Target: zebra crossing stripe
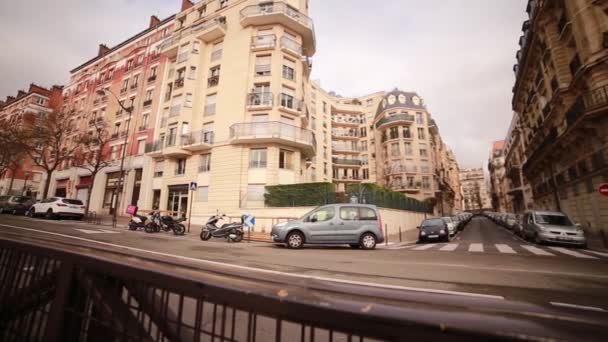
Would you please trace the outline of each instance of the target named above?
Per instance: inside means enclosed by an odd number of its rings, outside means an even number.
[[[432,244],[427,244],[425,245],[419,246],[415,248],[412,249],[414,250],[426,250],[434,247],[436,245]]]
[[[103,229],[101,230],[100,231],[100,232],[112,234],[120,234],[120,232],[116,231],[105,230]]]
[[[76,230],[86,234],[98,234],[99,232],[100,231],[92,230],[83,229],[79,229],[73,228]]]
[[[536,255],[551,256],[555,256],[555,255],[537,247],[529,245],[519,245],[523,248]]]
[[[606,253],[590,250],[585,250],[585,252],[592,253],[600,256],[607,257],[608,257],[608,253]]]
[[[560,247],[548,247],[551,248],[553,250],[572,256],[579,258],[592,259],[597,259],[596,257],[580,253],[566,248]]]
[[[495,247],[502,253],[513,254],[517,254],[517,252],[512,248],[508,245],[504,244],[495,244]]]
[[[441,248],[440,247],[440,251],[453,251],[460,245],[455,243],[449,243],[451,244],[447,244]]]
[[[484,252],[484,249],[483,244],[479,243],[473,243],[469,245],[469,247],[468,251],[471,252]]]

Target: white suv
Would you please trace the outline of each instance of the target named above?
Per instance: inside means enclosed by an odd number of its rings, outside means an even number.
[[[85,206],[81,200],[68,199],[57,197],[51,197],[34,204],[28,211],[27,215],[31,217],[40,216],[44,216],[48,219],[67,217],[83,219]]]

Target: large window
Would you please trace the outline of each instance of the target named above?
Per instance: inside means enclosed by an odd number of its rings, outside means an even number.
[[[265,148],[263,149],[251,149],[250,152],[250,168],[266,168],[267,166],[267,149]]]
[[[213,94],[211,95],[207,95],[205,109],[204,116],[210,116],[215,115],[216,112],[216,108],[217,94]]]
[[[203,173],[205,172],[209,172],[211,167],[211,154],[202,154],[200,157],[199,172]]]
[[[199,186],[197,190],[197,197],[196,201],[199,202],[208,202],[209,187],[207,186]]]
[[[271,56],[269,55],[265,55],[261,56],[256,56],[255,73],[256,76],[267,76],[271,75]]]
[[[426,139],[425,130],[424,128],[419,128],[417,129],[418,135],[418,139]]]
[[[357,207],[341,207],[340,210],[340,219],[346,221],[354,221],[359,220],[359,215],[358,211],[359,211]]]
[[[156,162],[154,172],[154,177],[162,177],[163,175],[164,165],[164,161],[158,161],[160,162]]]
[[[293,157],[293,152],[291,151],[284,150],[280,150],[279,155],[279,168],[282,169],[292,169],[293,167],[293,161],[292,163]]]
[[[283,63],[283,67],[282,74],[283,78],[285,78],[289,80],[295,80],[295,61],[292,60],[287,58],[284,58]]]
[[[184,175],[186,171],[186,159],[178,159],[176,162],[175,176],[176,175]]]
[[[398,143],[395,143],[391,144],[391,157],[399,157],[400,155],[400,150],[399,145]]]

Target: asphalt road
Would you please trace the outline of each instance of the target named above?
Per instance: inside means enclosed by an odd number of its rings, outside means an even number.
[[[503,228],[484,218],[475,218],[449,243],[391,245],[381,246],[375,251],[352,250],[346,246],[310,247],[299,250],[292,250],[269,243],[228,243],[221,240],[202,242],[196,232],[180,238],[167,233],[151,234],[95,226],[73,221],[52,221],[0,215],[0,238],[5,236],[54,240],[76,245],[93,245],[102,243],[106,246],[123,249],[128,246],[133,251],[191,258],[298,275],[396,288],[406,287],[424,291],[452,291],[491,296],[547,306],[566,306],[567,310],[608,311],[608,252],[534,245],[521,240]]]

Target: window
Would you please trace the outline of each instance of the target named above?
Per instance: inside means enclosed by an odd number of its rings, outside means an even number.
[[[405,155],[410,156],[414,153],[413,152],[412,148],[411,143],[407,142],[404,144],[405,148]]]
[[[142,139],[137,141],[137,154],[139,155],[143,155],[145,152],[145,148],[146,140],[144,139]]]
[[[198,11],[199,15],[199,18],[201,18],[206,15],[207,11],[207,9],[206,5],[204,5],[200,7]]]
[[[308,216],[304,221],[307,222],[321,222],[328,221],[334,218],[335,214],[335,209],[332,205],[328,207],[324,207],[319,209]]]
[[[409,140],[412,136],[411,137],[411,132],[409,127],[404,126],[402,131],[403,137],[404,138],[408,138]]]
[[[393,143],[395,144],[391,144],[391,157],[399,157],[400,153],[399,144],[397,143]]]
[[[365,180],[369,179],[369,170],[367,169],[363,169],[362,171],[363,179]]]
[[[247,200],[249,201],[264,202],[265,185],[261,184],[249,184],[247,190]]]
[[[359,220],[371,221],[375,221],[378,219],[376,213],[373,209],[365,207],[359,207]]]
[[[138,84],[139,77],[140,75],[138,74],[133,77],[133,81],[131,87],[131,89],[133,89],[137,88]]]
[[[416,123],[419,124],[424,124],[424,118],[423,113],[417,112],[416,115]]]
[[[341,207],[340,210],[340,219],[346,221],[355,221],[359,220],[359,211],[357,207]]]
[[[327,114],[327,104],[328,103],[324,102],[322,104],[322,110],[324,114]]]
[[[219,0],[220,8],[221,9],[227,7],[229,0]]]
[[[399,136],[398,127],[391,127],[389,131],[389,139],[395,139],[399,138]]]
[[[419,128],[417,129],[418,135],[418,139],[425,139],[425,129],[423,128]]]
[[[166,142],[166,146],[174,146],[176,142],[177,131],[177,127],[175,126],[173,126],[169,128],[167,140]]]
[[[211,158],[211,154],[202,154],[201,156],[200,154],[199,168],[199,172],[203,173],[205,172],[209,172],[210,170]]]
[[[130,71],[132,69],[133,65],[133,60],[131,59],[132,60],[128,60],[126,66],[126,71]]]
[[[191,108],[192,108],[193,102],[193,95],[191,94],[186,94],[185,96],[184,107]]]
[[[118,150],[118,146],[111,146],[111,154],[110,159],[113,160],[117,159]]]
[[[262,56],[256,56],[255,73],[256,76],[267,76],[271,75],[271,56],[269,55],[266,55]]]
[[[196,67],[194,66],[192,66],[189,68],[188,79],[193,80],[197,79],[196,78]]]
[[[419,152],[420,152],[420,156],[423,157],[428,157],[427,149],[425,148],[421,148]]]
[[[324,168],[323,172],[324,170],[324,175],[327,175],[328,173],[328,163],[326,162],[324,162]]]
[[[279,168],[282,169],[292,169],[293,165],[292,166],[293,153],[292,151],[282,150],[280,150],[279,155]]]
[[[153,89],[146,91],[145,99],[145,103],[144,101],[145,105],[147,102],[149,106],[149,103],[151,103],[153,94]]]
[[[175,176],[176,175],[184,175],[186,170],[186,159],[178,159],[176,162]]]
[[[149,114],[147,113],[142,115],[142,123],[141,128],[145,128],[144,129],[148,127],[149,119]]]
[[[118,134],[120,129],[120,124],[121,126],[120,122],[119,122],[115,123],[115,124],[113,133],[116,134]]]
[[[296,109],[294,96],[295,94],[294,90],[290,88],[284,86],[282,87],[281,100],[281,106],[284,107],[291,109]]]
[[[268,149],[265,148],[261,149],[251,149],[250,152],[250,168],[266,168],[267,164],[267,150]]]
[[[290,80],[295,80],[295,61],[292,60],[287,58],[284,58],[283,63],[283,67],[282,74],[283,78]]]
[[[219,84],[220,72],[220,66],[217,66],[210,69],[210,76],[208,80],[208,87],[213,87],[218,85]]]
[[[200,50],[200,41],[196,40],[194,40],[192,46],[192,53],[198,54]]]
[[[181,131],[182,136],[189,135],[190,131],[189,124],[188,122],[182,122],[182,133]]]
[[[422,179],[422,187],[427,190],[431,188],[430,179],[428,176],[423,176]]]
[[[126,92],[128,87],[129,79],[125,79],[123,82],[120,92],[121,90],[121,94],[122,92]]]
[[[214,44],[212,49],[211,56],[211,61],[214,61],[219,59],[222,57],[223,47],[223,42],[219,42],[215,44]]]
[[[197,197],[196,201],[199,202],[208,202],[209,188],[208,186],[199,186],[197,190]]]
[[[207,95],[206,99],[206,103],[205,107],[204,116],[210,116],[215,115],[216,111],[216,108],[217,94],[213,94],[211,95]]]

